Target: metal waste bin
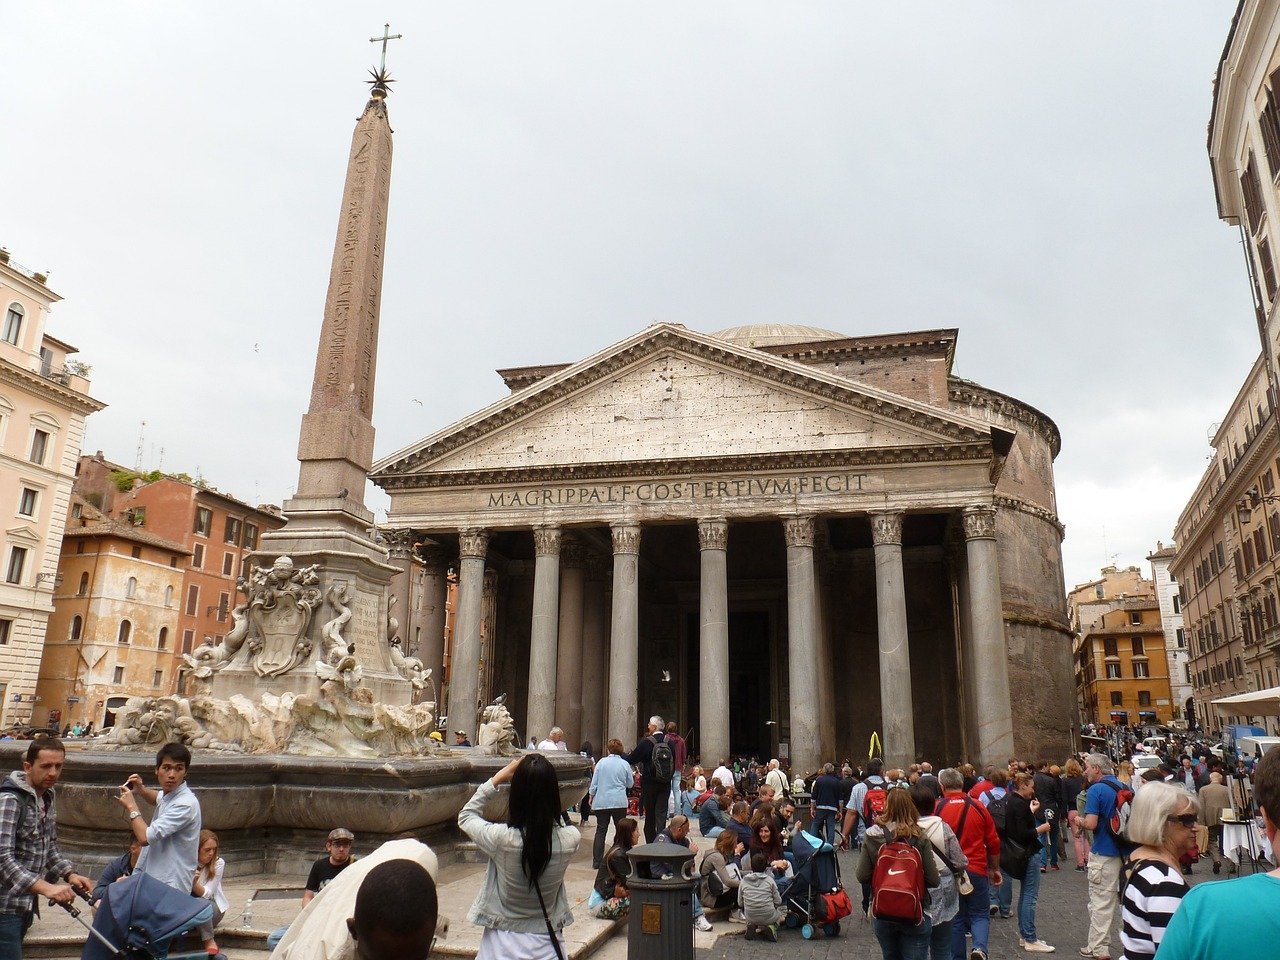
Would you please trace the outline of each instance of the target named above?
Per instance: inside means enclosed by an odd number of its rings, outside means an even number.
[[[655,842],[634,847],[628,853],[632,865],[628,885],[630,900],[628,935],[628,960],[692,960],[694,955],[692,905],[695,883],[693,868],[695,854],[683,845],[669,842]],[[658,880],[650,877],[650,863],[660,868],[654,872],[671,874]]]

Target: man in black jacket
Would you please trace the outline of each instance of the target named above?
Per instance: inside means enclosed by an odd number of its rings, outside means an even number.
[[[664,725],[661,717],[655,716],[649,720],[647,736],[641,739],[627,757],[629,763],[640,766],[641,778],[641,791],[640,804],[644,819],[644,835],[648,843],[653,843],[659,831],[666,826],[668,802],[671,786],[670,780],[656,775],[652,761],[653,751],[656,744],[665,741]]]
[[[1033,780],[1034,796],[1040,803],[1040,815],[1049,825],[1049,835],[1046,839],[1047,845],[1048,869],[1059,870],[1059,840],[1060,836],[1058,819],[1061,814],[1061,796],[1062,788],[1060,779],[1051,773],[1047,762],[1041,761],[1037,764]]]
[[[842,785],[840,779],[836,777],[834,764],[828,762],[824,766],[821,773],[814,782],[810,800],[811,834],[821,837],[829,844],[835,843],[836,818],[842,807]]]

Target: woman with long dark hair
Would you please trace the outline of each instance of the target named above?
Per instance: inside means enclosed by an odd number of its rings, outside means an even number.
[[[629,909],[629,887],[627,882],[630,871],[630,862],[627,853],[635,845],[638,828],[637,821],[629,817],[622,817],[615,823],[615,841],[598,869],[588,908],[594,917],[605,919],[618,919]]]
[[[489,859],[485,881],[469,913],[468,920],[485,928],[476,960],[516,958],[523,960],[563,960],[565,953],[560,933],[573,919],[563,881],[566,868],[579,843],[580,835],[576,828],[555,825],[562,809],[557,771],[546,756],[536,752],[515,759],[480,787],[459,814],[459,826]],[[510,783],[506,822],[494,823],[484,818],[484,810],[498,795],[500,786]]]
[[[752,831],[752,838],[747,852],[744,856],[744,862],[749,862],[749,855],[756,853],[763,853],[776,881],[792,876],[792,867],[785,858],[781,838],[775,831],[775,819],[771,814],[755,821]]]

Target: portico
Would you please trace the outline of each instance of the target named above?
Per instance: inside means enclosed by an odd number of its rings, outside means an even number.
[[[810,771],[824,758],[864,755],[872,731],[880,734],[889,762],[908,762],[919,755],[992,759],[1013,749],[1001,563],[996,546],[997,512],[1016,514],[996,489],[1019,434],[998,424],[750,346],[669,325],[657,325],[575,365],[507,371],[512,396],[376,464],[373,477],[392,497],[389,526],[411,530],[458,571],[458,609],[448,695],[449,724],[471,730],[479,704],[502,692],[525,735],[544,736],[553,724],[564,727],[570,748],[617,737],[630,745],[652,713],[676,720],[704,761],[734,754],[789,755],[795,768]],[[493,610],[486,619],[480,604],[485,575],[495,578]],[[481,658],[480,634],[491,639],[492,663]],[[847,339],[846,354],[867,349]]]

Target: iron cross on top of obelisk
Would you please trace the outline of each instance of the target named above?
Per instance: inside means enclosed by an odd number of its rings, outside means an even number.
[[[391,35],[389,32],[389,23],[384,25],[384,34],[379,37],[370,38],[369,42],[382,44],[381,56],[380,73],[385,74],[386,70],[385,58],[387,47],[387,43],[391,40],[403,38],[401,34]]]

